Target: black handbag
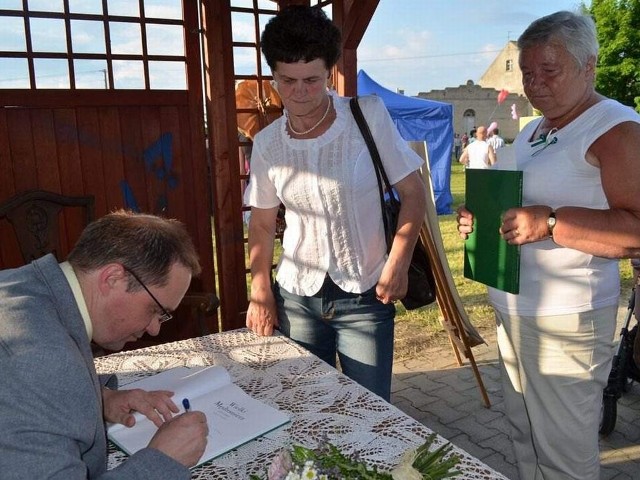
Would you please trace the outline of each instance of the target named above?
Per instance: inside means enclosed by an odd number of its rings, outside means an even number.
[[[374,166],[377,179],[387,246],[387,252],[389,252],[396,232],[400,207],[400,202],[393,190],[385,171],[376,145],[358,102],[357,96],[350,99],[351,110],[369,150]],[[417,239],[408,273],[408,285],[407,294],[401,301],[407,310],[419,308],[433,303],[436,299],[435,294],[436,290],[434,277],[425,248],[420,238]]]

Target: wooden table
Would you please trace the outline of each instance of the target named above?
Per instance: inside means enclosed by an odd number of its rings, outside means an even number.
[[[293,420],[288,424],[205,464],[193,469],[193,479],[247,479],[252,474],[264,475],[271,460],[280,449],[293,443],[314,447],[325,437],[347,454],[358,452],[361,459],[384,470],[392,469],[406,450],[421,445],[432,431],[398,409],[345,376],[306,350],[283,336],[260,337],[245,329],[240,329],[137,350],[118,353],[96,359],[96,367],[99,374],[116,373],[121,386],[145,376],[178,366],[221,365],[229,371],[233,381],[251,395],[288,413]],[[462,458],[458,468],[464,473],[456,478],[494,480],[507,478],[454,445],[454,452]],[[126,459],[126,455],[110,445],[109,469]],[[447,441],[438,435],[434,445],[438,446]]]

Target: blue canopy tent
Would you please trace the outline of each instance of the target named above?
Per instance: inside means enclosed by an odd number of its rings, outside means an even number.
[[[429,100],[405,96],[391,91],[378,84],[361,69],[357,77],[357,83],[358,95],[374,94],[381,97],[387,108],[402,137],[408,141],[426,141],[437,214],[449,214],[453,212],[451,206],[453,201],[450,186],[451,162],[453,139],[453,108],[450,104]]]

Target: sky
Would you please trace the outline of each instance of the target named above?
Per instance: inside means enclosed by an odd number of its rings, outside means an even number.
[[[421,92],[463,85],[470,79],[476,83],[508,41],[516,39],[532,21],[539,17],[562,9],[577,10],[581,0],[538,0],[534,2],[507,0],[485,0],[481,3],[469,0],[380,0],[377,8],[358,49],[358,68],[365,70],[375,81],[394,91],[403,90],[406,95],[414,96]],[[61,19],[34,18],[31,27],[33,46],[37,52],[66,52],[65,24]],[[71,24],[74,51],[84,53],[105,53],[104,31],[101,22],[74,20]],[[182,55],[183,33],[180,27],[164,25],[147,25],[149,53]],[[69,80],[67,61],[60,59],[36,59],[35,66],[38,88],[68,88]],[[182,62],[149,62],[151,88],[186,88],[186,79]],[[141,34],[138,26],[119,22],[111,22],[111,48],[113,53],[141,54]],[[75,60],[77,88],[106,88],[106,64],[104,60]],[[29,88],[27,63],[25,59],[0,58],[0,88]],[[118,60],[113,63],[115,88],[144,88],[142,62]],[[20,17],[5,17],[0,28],[0,50],[25,51],[24,23]],[[145,11],[150,17],[181,18],[181,0],[144,0]],[[236,14],[232,16],[234,42],[255,42],[255,31],[248,15]],[[256,74],[255,54],[252,49],[234,48],[234,55],[237,75]],[[119,15],[138,15],[138,3],[131,0],[108,0],[109,13]],[[102,0],[68,0],[71,10],[78,13],[102,13]],[[29,7],[35,10],[63,11],[63,0],[29,0]],[[0,0],[0,8],[21,9],[22,0]],[[252,7],[254,0],[231,0],[234,6]],[[273,9],[275,4],[268,0],[258,0],[259,7]],[[269,71],[263,60],[262,71]]]
[[[577,0],[538,0],[534,1],[488,0],[481,2],[466,0],[380,0],[377,8],[357,51],[359,69],[366,71],[376,82],[393,91],[404,90],[405,95],[414,96],[421,92],[464,85],[469,79],[476,83],[509,40],[516,40],[531,22],[537,18],[561,10],[578,11],[581,2]]]

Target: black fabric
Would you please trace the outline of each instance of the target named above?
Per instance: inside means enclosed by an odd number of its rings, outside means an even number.
[[[640,382],[640,368],[636,363],[634,359],[634,351],[635,341],[638,329],[638,325],[635,325],[628,333],[628,341],[631,348],[630,353],[627,357],[627,377],[632,379],[636,381],[636,382]],[[637,285],[636,288],[640,288]]]
[[[365,119],[360,108],[357,97],[352,97],[350,103],[352,112],[370,152],[375,169],[378,185],[384,227],[388,252],[390,251],[397,228],[398,219],[400,208],[400,202],[396,197],[382,164],[379,153]],[[436,290],[434,277],[425,248],[420,238],[417,239],[408,273],[408,285],[407,294],[401,301],[407,310],[419,308],[433,303],[436,299],[435,294]]]

